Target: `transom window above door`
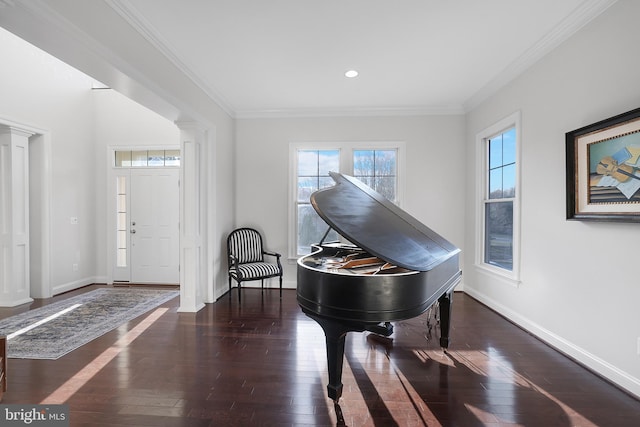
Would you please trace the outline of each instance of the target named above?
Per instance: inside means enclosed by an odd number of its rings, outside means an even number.
[[[115,150],[114,166],[117,167],[129,168],[146,167],[179,167],[181,158],[180,154],[180,150],[175,149],[169,150]]]

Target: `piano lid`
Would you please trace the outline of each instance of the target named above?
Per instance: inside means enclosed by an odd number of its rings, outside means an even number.
[[[311,204],[322,219],[334,229],[350,241],[370,253],[394,265],[412,270],[428,271],[447,259],[459,253],[459,249],[419,221],[355,178],[335,172],[328,172],[337,185],[314,192],[311,196]]]

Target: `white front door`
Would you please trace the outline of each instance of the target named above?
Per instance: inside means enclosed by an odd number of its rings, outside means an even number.
[[[130,258],[131,272],[130,281],[136,283],[179,283],[179,188],[178,184],[179,172],[178,168],[163,168],[157,169],[144,168],[131,170],[129,229],[131,248]]]
[[[170,168],[123,168],[115,170],[115,247],[115,262],[113,266],[113,282],[151,283],[179,283],[179,168]]]

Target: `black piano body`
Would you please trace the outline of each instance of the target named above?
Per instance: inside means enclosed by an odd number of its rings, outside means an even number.
[[[449,329],[453,289],[460,282],[459,249],[377,193],[352,177],[331,172],[336,185],[311,194],[311,203],[322,219],[346,239],[347,243],[333,242],[314,245],[312,253],[299,259],[297,264],[297,300],[303,312],[322,326],[326,339],[329,382],[327,388],[329,397],[337,402],[342,393],[342,371],[345,337],[348,332],[369,331],[384,335],[392,334],[390,322],[417,317],[430,308],[437,300],[440,304],[440,345],[446,349],[449,344]]]

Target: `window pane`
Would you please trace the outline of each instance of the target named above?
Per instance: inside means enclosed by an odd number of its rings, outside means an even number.
[[[130,167],[131,165],[131,152],[129,151],[116,151],[115,154],[115,166],[118,167]]]
[[[502,148],[502,139],[500,135],[496,137],[489,140],[489,168],[492,169],[503,165]]]
[[[319,177],[319,189],[330,187],[331,187],[336,184],[330,176],[322,177],[323,176]]]
[[[365,176],[373,176],[375,168],[374,151],[372,150],[354,150],[354,167],[353,174],[358,177]]]
[[[147,151],[132,151],[131,154],[132,158],[131,162],[131,166],[138,167],[143,166],[147,166]]]
[[[118,249],[126,249],[127,245],[126,236],[126,231],[117,231],[117,240],[116,244]]]
[[[126,259],[127,253],[126,249],[118,249],[117,252],[117,259],[116,264],[117,262],[117,267],[126,267],[127,265]]]
[[[396,175],[396,150],[376,150],[375,163],[375,173],[377,176],[386,175],[384,176]]]
[[[126,177],[122,176],[118,176],[120,177],[117,177],[117,184],[116,182],[117,190],[117,194],[125,194],[126,192]]]
[[[298,202],[309,203],[311,194],[318,189],[318,182],[317,178],[313,177],[298,177],[298,192],[297,200]]]
[[[117,212],[126,212],[126,195],[118,195],[117,198]]]
[[[374,188],[375,190],[386,198],[391,201],[396,201],[396,177],[377,177],[376,180],[376,184]]]
[[[503,164],[506,165],[516,162],[516,135],[515,128],[511,128],[502,134],[503,140]]]
[[[298,207],[298,245],[297,250],[299,254],[309,253],[311,249],[311,244],[319,243],[322,237],[329,227],[318,215],[310,204],[300,204]],[[331,230],[325,241],[334,241],[338,239],[338,236],[335,230]]]
[[[375,180],[373,176],[357,176],[357,179],[369,187],[375,190]]]
[[[165,150],[165,166],[180,166],[180,150]]]
[[[147,158],[148,160],[147,165],[150,166],[164,166],[164,150],[149,150],[148,153]]]
[[[503,197],[508,198],[516,197],[515,196],[516,167],[514,163],[503,167]]]
[[[509,202],[503,202],[487,203],[485,206],[485,263],[493,265],[509,270],[513,270],[513,204],[510,200]]]
[[[503,168],[499,168],[489,171],[489,199],[496,199],[503,198]]]
[[[117,230],[126,230],[127,226],[127,214],[125,213],[117,213]]]
[[[320,150],[319,155],[318,176],[328,176],[329,171],[335,172],[339,172],[339,150]]]
[[[318,150],[309,151],[311,150],[298,150],[298,167],[297,176],[316,176],[318,171]]]

